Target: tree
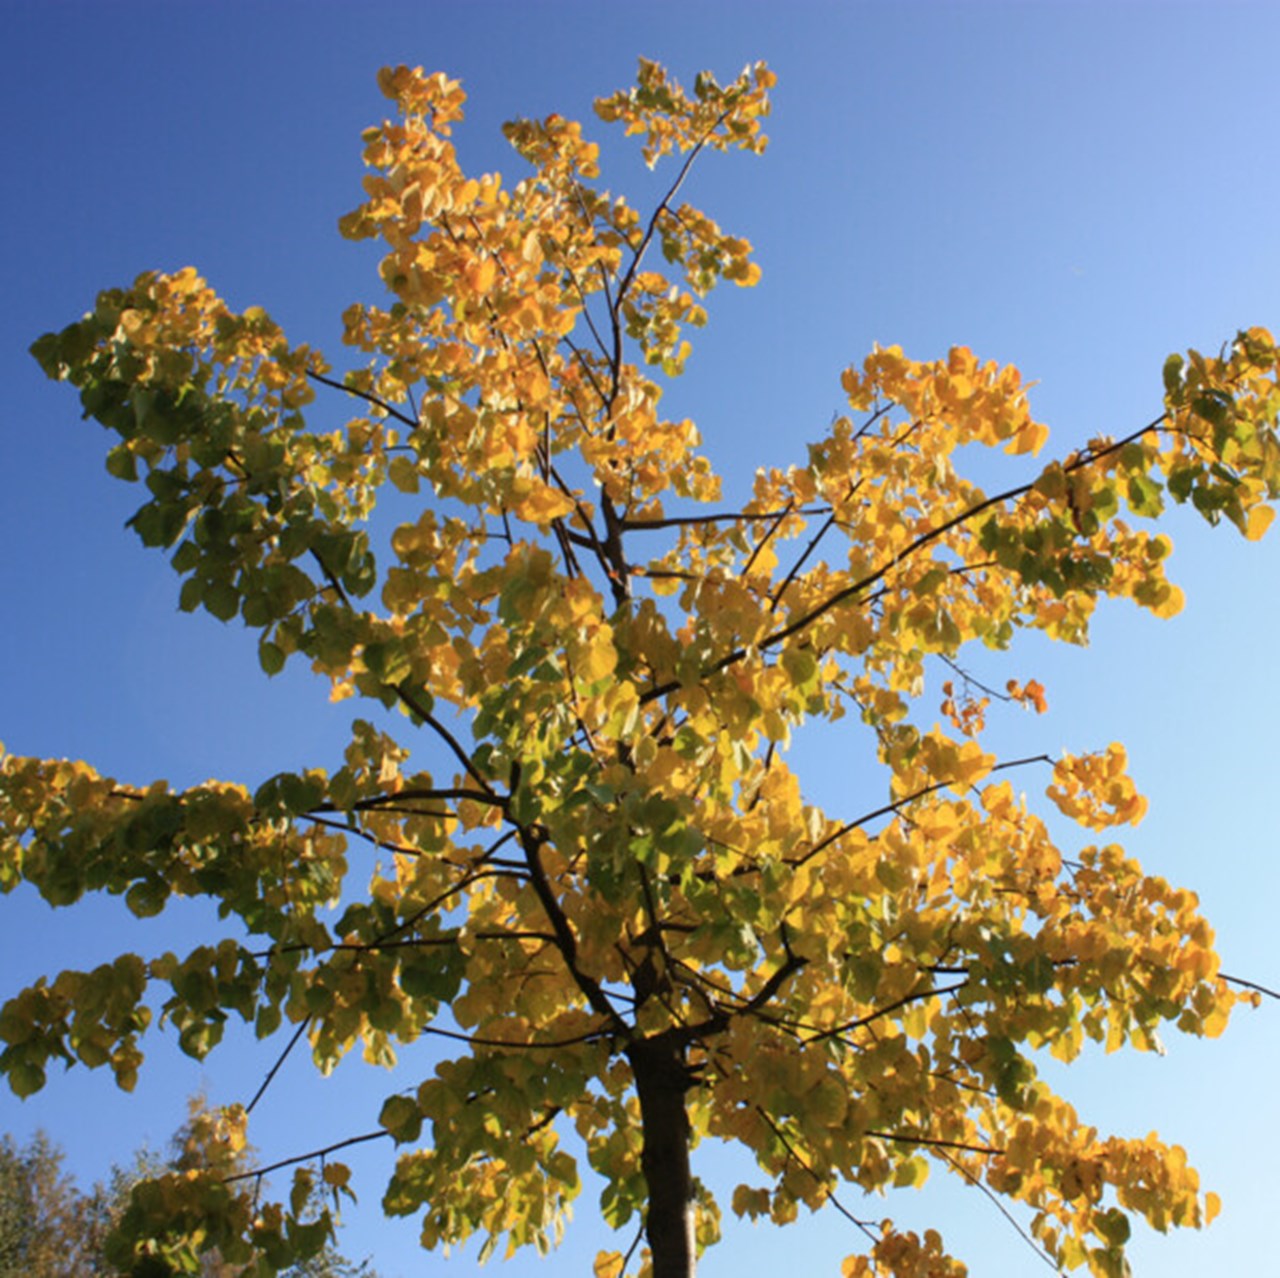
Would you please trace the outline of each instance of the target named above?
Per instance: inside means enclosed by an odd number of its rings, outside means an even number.
[[[91,1259],[101,1244],[103,1218],[98,1201],[86,1201],[62,1169],[62,1154],[43,1133],[38,1133],[22,1148],[8,1134],[0,1138],[0,1277],[5,1278],[78,1278],[97,1273]]]
[[[1023,628],[1082,644],[1100,598],[1126,598],[1162,617],[1179,610],[1166,537],[1145,527],[1170,498],[1260,537],[1277,490],[1277,347],[1262,328],[1164,365],[1164,411],[1122,438],[1099,437],[988,492],[966,476],[981,448],[1034,456],[1048,442],[1017,373],[957,348],[929,363],[883,348],[840,376],[847,407],[793,469],[760,471],[750,494],[726,500],[694,426],[659,410],[717,281],[755,282],[750,246],[680,198],[695,161],[708,150],[761,150],[772,75],[759,64],[725,87],[703,73],[690,93],[643,60],[636,86],[595,104],[675,174],[648,215],[596,186],[598,149],[561,116],[506,126],[530,174],[514,186],[462,172],[450,138],[464,99],[456,81],[399,66],[379,78],[399,117],[365,133],[366,200],[339,225],[349,239],[380,239],[390,306],[352,305],[344,339],[364,363],[337,377],[318,351],[290,343],[260,307],[234,314],[192,269],[144,275],[32,349],[47,374],[77,386],[84,410],[118,436],[107,470],[148,490],[132,524],[145,544],[172,551],[182,606],[257,629],[263,670],[306,660],[337,698],[368,699],[340,767],[279,774],[261,786],[123,784],[82,763],[6,757],[0,779],[1,885],[30,882],[55,906],[106,890],[146,917],[175,896],[209,896],[245,930],[190,951],[61,974],[15,995],[0,1013],[1,1065],[19,1095],[41,1088],[50,1058],[112,1068],[122,1087],[135,1084],[152,988],[185,1051],[202,1058],[234,1012],[265,1038],[287,1027],[325,1069],[359,1042],[371,1063],[394,1065],[396,1045],[434,1034],[454,1055],[385,1099],[379,1133],[403,1147],[383,1201],[391,1214],[423,1213],[423,1245],[549,1246],[580,1183],[570,1133],[606,1182],[600,1209],[613,1227],[642,1222],[641,1274],[683,1278],[720,1231],[720,1207],[692,1171],[690,1151],[704,1135],[742,1143],[757,1159],[762,1182],[732,1191],[734,1213],[782,1221],[832,1202],[867,1235],[845,1276],[963,1274],[938,1237],[855,1216],[838,1194],[920,1184],[933,1164],[1031,1211],[1028,1240],[1056,1265],[1120,1275],[1132,1219],[1198,1227],[1216,1212],[1181,1150],[1151,1139],[1100,1138],[1038,1074],[1038,1052],[1070,1061],[1087,1041],[1155,1048],[1160,1025],[1215,1036],[1248,992],[1225,978],[1194,895],[1147,874],[1117,845],[1068,847],[1069,823],[1103,834],[1144,814],[1122,750],[1002,760],[983,746],[989,703],[1042,711],[1045,690],[1032,678],[985,688],[960,664],[967,645],[1005,651]],[[164,1182],[127,1222],[131,1247],[218,1248],[282,1267],[312,1242],[298,1224],[313,1183],[300,1169],[290,1202],[249,1208],[217,1168]],[[829,813],[806,799],[787,747],[805,722],[851,720],[887,790],[863,809]],[[308,429],[303,413],[319,390],[351,397],[360,414],[336,431]],[[348,874],[347,851],[363,847],[384,858],[361,893]],[[1013,787],[1047,769],[1048,820]],[[640,1241],[598,1256],[597,1276],[619,1278]],[[347,1187],[338,1141],[324,1150],[326,1185]]]
[[[171,1157],[167,1161],[148,1149],[137,1150],[128,1166],[114,1165],[107,1179],[85,1194],[62,1169],[63,1153],[40,1132],[20,1148],[9,1134],[0,1138],[0,1278],[92,1278],[121,1272],[109,1258],[115,1250],[110,1236],[137,1205],[130,1201],[137,1186],[147,1195],[166,1178],[197,1170],[229,1174],[246,1187],[258,1178],[240,1134],[198,1096],[191,1101],[189,1118],[173,1139]],[[327,1238],[308,1258],[286,1269],[287,1278],[378,1278],[367,1262],[351,1262]],[[237,1278],[246,1267],[228,1263],[214,1248],[204,1252],[195,1271],[205,1278]],[[142,1278],[174,1272],[162,1253],[141,1257],[127,1257],[131,1272]],[[319,1234],[332,1228],[317,1195],[307,1206],[324,1224]]]

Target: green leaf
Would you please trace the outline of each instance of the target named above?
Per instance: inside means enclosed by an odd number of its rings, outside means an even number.
[[[277,645],[263,638],[259,643],[258,652],[260,665],[264,672],[270,676],[279,673],[285,665],[286,655]]]
[[[408,677],[412,669],[412,663],[402,644],[397,642],[377,642],[365,646],[362,655],[364,663],[371,673],[383,683],[394,687]]]
[[[186,524],[187,511],[179,504],[151,502],[141,508],[128,520],[126,525],[133,528],[146,546],[165,547],[172,545],[181,534]]]
[[[1163,506],[1159,485],[1142,473],[1130,473],[1126,490],[1126,500],[1135,514],[1146,517],[1156,517],[1162,512]]]
[[[198,1060],[203,1060],[222,1039],[225,1027],[221,1020],[197,1021],[183,1028],[179,1035],[179,1047],[186,1054]]]
[[[222,580],[208,582],[203,591],[203,602],[207,611],[220,620],[229,621],[236,617],[239,609],[240,598],[239,593],[231,582]]]
[[[36,360],[47,376],[55,381],[60,379],[62,370],[61,343],[59,334],[48,332],[39,337],[29,348],[29,352]]]
[[[132,483],[138,479],[137,460],[133,452],[123,443],[112,448],[107,455],[105,464],[106,470],[114,477]]]
[[[1178,503],[1183,503],[1188,499],[1200,473],[1199,469],[1190,465],[1182,465],[1172,470],[1169,474],[1167,482],[1167,487],[1170,494]]]
[[[417,1102],[408,1096],[394,1095],[387,1098],[382,1107],[378,1121],[395,1139],[399,1143],[411,1142],[417,1139],[421,1131],[423,1117]]]
[[[143,918],[152,917],[161,913],[170,895],[169,887],[162,880],[152,879],[136,883],[125,893],[125,904],[136,917]]]
[[[807,690],[816,684],[819,672],[817,659],[809,648],[801,647],[787,647],[781,657],[781,663],[792,685],[802,691]]]
[[[19,1098],[25,1098],[35,1094],[44,1087],[46,1080],[45,1070],[36,1064],[20,1063],[9,1068],[7,1074],[10,1087]]]
[[[1127,1243],[1131,1235],[1131,1227],[1127,1215],[1119,1209],[1113,1207],[1096,1215],[1094,1221],[1097,1232],[1111,1245],[1119,1247]]]

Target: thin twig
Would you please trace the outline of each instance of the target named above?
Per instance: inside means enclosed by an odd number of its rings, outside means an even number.
[[[873,1230],[873,1223],[858,1218],[840,1202],[831,1186],[830,1181],[822,1178],[798,1152],[773,1118],[761,1106],[755,1105],[755,1110],[775,1134],[793,1160],[815,1180],[825,1193],[829,1202],[846,1218],[874,1242],[879,1242],[880,1238]]]
[[[313,813],[331,813],[349,811],[386,811],[398,809],[408,814],[418,816],[434,814],[408,808],[399,809],[399,805],[406,801],[419,801],[428,802],[458,800],[469,800],[490,806],[505,807],[507,799],[492,793],[451,787],[447,788],[416,788],[402,790],[394,794],[380,794],[356,801],[344,808],[330,802],[318,804],[299,815],[310,818]]]
[[[312,1016],[308,1015],[301,1021],[285,1047],[280,1053],[252,1098],[245,1107],[246,1116],[251,1114],[287,1058],[310,1024]]]
[[[809,556],[836,521],[836,516],[834,512],[827,517],[818,532],[814,535],[771,596],[770,603],[770,612],[774,611],[788,588],[793,582]]]
[[[435,718],[431,712],[401,686],[394,686],[394,690],[401,701],[442,739],[461,764],[467,774],[492,798],[497,797],[493,788],[477,770],[470,756],[447,728]]]
[[[308,369],[305,374],[313,380],[334,389],[342,391],[372,404],[388,414],[389,416],[414,429],[418,428],[419,424],[417,420],[403,413],[377,395],[351,386]]]
[[[919,1002],[956,993],[965,988],[970,983],[966,980],[949,986],[935,986],[905,995],[866,1015],[822,1031],[805,1041],[806,1045],[841,1036],[852,1030],[862,1028],[883,1017],[903,1007]]]
[[[1220,972],[1219,975],[1221,979],[1229,983],[1247,988],[1267,996],[1273,999],[1280,1000],[1280,993],[1266,986],[1241,978],[1236,977]]]
[[[740,572],[739,576],[745,578],[753,567],[757,559],[775,535],[790,512],[789,506],[774,517],[769,527],[752,550]]]
[[[1014,698],[989,686],[964,669],[954,660],[943,653],[938,653],[937,657],[969,686],[975,687],[982,692],[1003,702],[1011,702]]]
[[[939,1155],[985,1196],[996,1208],[1015,1231],[1043,1262],[1060,1275],[1064,1272],[1052,1258],[1029,1234],[1000,1200],[998,1196],[977,1176],[946,1150],[939,1150]]]
[[[618,313],[656,232],[661,216],[669,210],[671,202],[682,187],[699,155],[715,131],[729,114],[727,110],[721,114],[692,148],[671,185],[651,215],[641,241],[634,251],[633,259],[618,285],[616,296],[612,301],[610,308],[613,321],[614,346],[613,351],[613,386],[608,406],[611,410],[620,385],[621,355],[621,330]]]
[[[1007,1151],[997,1147],[975,1145],[964,1142],[928,1137],[885,1132],[876,1130],[867,1130],[866,1135],[895,1143],[914,1144],[941,1149],[954,1149],[987,1156],[999,1156]]]
[[[855,830],[880,817],[895,813],[916,800],[957,784],[955,777],[933,783],[900,799],[870,812],[840,827],[814,845],[810,850],[799,857],[790,859],[786,863],[794,868],[802,865],[841,838]],[[1054,763],[1048,755],[1036,755],[997,764],[990,769],[990,773],[1039,762]]]
[[[285,1167],[325,1157],[334,1152],[357,1144],[390,1137],[391,1133],[384,1129],[345,1139],[319,1149],[278,1161],[272,1164],[246,1172],[236,1174],[223,1178],[222,1183],[227,1184],[252,1178],[260,1179],[270,1173]]]
[[[541,859],[541,848],[546,836],[539,828],[518,827],[519,839],[526,858],[531,883],[556,936],[556,946],[571,976],[591,1007],[608,1022],[614,1033],[626,1034],[629,1027],[613,1006],[598,981],[580,968],[577,962],[577,938],[547,878]],[[518,788],[518,767],[511,787],[513,794]]]
[[[763,522],[777,519],[788,514],[808,517],[831,514],[830,507],[788,507],[778,511],[758,512],[721,512],[712,514],[651,519],[624,519],[621,524],[623,531],[657,530],[670,527],[689,526],[721,522]]]
[[[560,1039],[541,1041],[528,1041],[508,1040],[468,1035],[431,1026],[422,1026],[420,1032],[475,1046],[519,1050],[533,1050],[556,1049],[588,1043],[613,1036],[613,1029],[599,1028],[581,1034]]]
[[[646,1222],[642,1219],[636,1234],[623,1258],[622,1268],[624,1272],[643,1236]]]

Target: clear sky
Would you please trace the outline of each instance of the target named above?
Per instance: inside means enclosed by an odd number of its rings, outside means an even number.
[[[759,288],[716,293],[686,377],[669,391],[673,413],[695,417],[733,492],[757,465],[795,461],[841,403],[837,373],[881,341],[930,359],[961,343],[1038,381],[1032,404],[1062,452],[1100,431],[1124,434],[1159,413],[1162,358],[1189,345],[1214,350],[1243,325],[1280,326],[1275,64],[1280,6],[1233,4],[731,3],[243,2],[3,2],[8,60],[0,91],[5,198],[0,357],[8,407],[0,431],[0,737],[14,753],[82,757],[124,780],[260,780],[281,769],[334,762],[352,713],[299,673],[266,683],[245,632],[176,612],[176,576],[120,526],[141,499],[102,471],[105,437],[25,354],[34,336],[79,317],[100,288],[126,283],[143,269],[195,265],[236,308],[262,303],[297,342],[318,344],[341,369],[339,312],[352,300],[380,300],[372,253],[338,239],[335,220],[359,200],[359,131],[386,113],[373,78],[380,64],[405,62],[460,75],[471,98],[460,151],[475,172],[518,168],[497,127],[515,114],[590,117],[591,98],[631,82],[638,54],[664,62],[685,81],[706,66],[726,77],[760,57],[780,74],[767,155],[710,157],[689,198],[754,243],[765,274]],[[1150,869],[1200,892],[1231,973],[1280,987],[1275,943],[1277,686],[1274,671],[1280,537],[1257,546],[1175,514],[1175,571],[1189,604],[1171,623],[1106,608],[1088,650],[1056,652],[1041,643],[972,659],[977,675],[1041,678],[1052,712],[1009,725],[1005,742],[1048,753],[1124,741],[1152,812],[1127,842]],[[1206,1235],[1138,1236],[1131,1250],[1137,1275],[1261,1274],[1274,1247],[1274,1142],[1280,1114],[1272,1072],[1280,1055],[1280,1004],[1270,1004],[1211,1044],[1170,1039],[1167,1056],[1087,1056],[1057,1081],[1100,1128],[1184,1143],[1226,1209]],[[248,1099],[276,1050],[239,1039],[198,1066],[158,1035],[134,1097],[83,1071],[58,1076],[28,1103],[0,1093],[0,1131],[48,1130],[85,1182],[145,1140],[159,1145],[182,1119],[184,1096],[202,1084],[217,1102]],[[191,944],[209,928],[197,909],[140,926],[106,902],[56,914],[22,891],[0,901],[0,997],[47,971]],[[357,1065],[316,1086],[302,1057],[289,1061],[254,1122],[264,1161],[370,1129],[392,1080]],[[927,1190],[856,1209],[941,1228],[976,1278],[1015,1278],[1042,1268],[988,1202],[935,1176]],[[779,1264],[832,1275],[860,1238],[830,1211],[780,1232],[726,1220],[726,1242],[706,1260],[705,1275],[766,1273]],[[368,1178],[345,1247],[373,1255],[385,1278],[473,1272],[470,1254],[447,1262],[415,1251],[415,1229],[381,1224],[377,1170],[389,1147],[352,1159]],[[497,1270],[507,1278],[590,1271],[590,1258],[607,1240],[588,1184],[559,1259],[518,1258]],[[829,742],[809,750],[814,795],[840,795],[860,765]],[[644,191],[644,173],[630,153],[609,146],[604,184]],[[700,1149],[698,1170],[714,1181],[733,1175],[722,1153]],[[430,1071],[426,1048],[405,1053],[405,1070]]]

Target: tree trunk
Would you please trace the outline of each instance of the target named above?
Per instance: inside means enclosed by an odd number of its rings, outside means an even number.
[[[682,1042],[671,1031],[634,1043],[625,1050],[635,1078],[642,1116],[642,1168],[648,1191],[646,1234],[652,1256],[653,1278],[694,1278],[696,1259],[693,1181],[690,1166],[690,1128],[684,1098],[691,1083]]]

